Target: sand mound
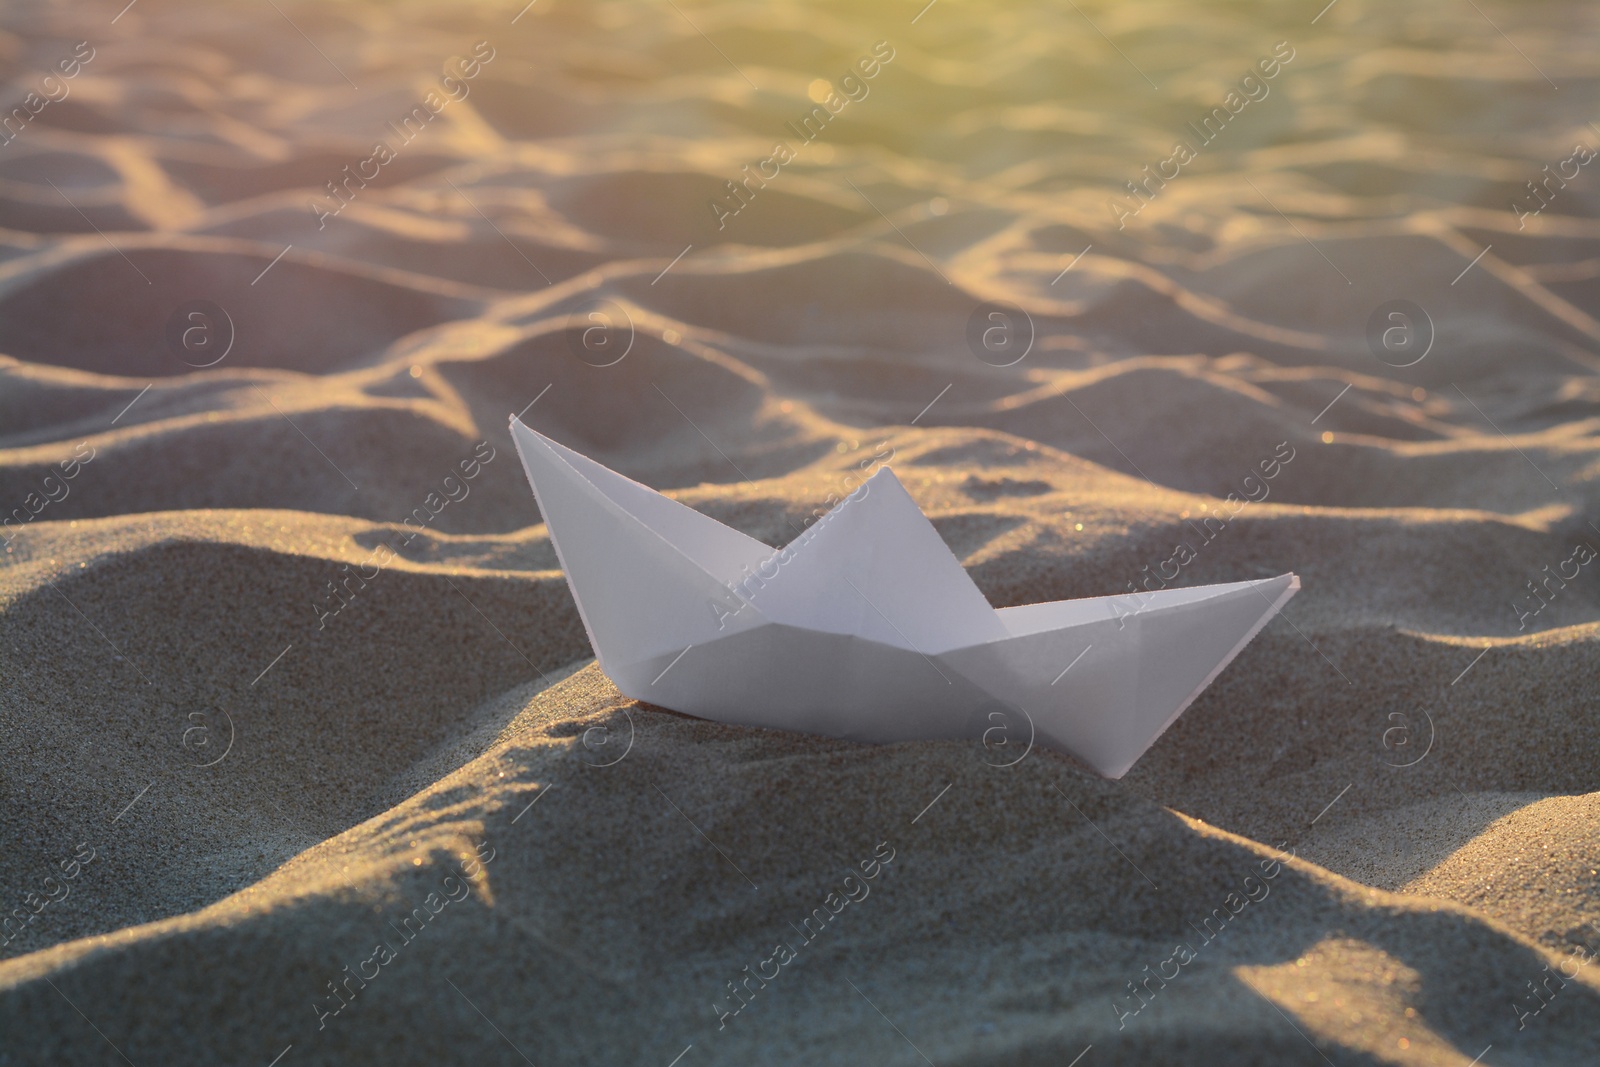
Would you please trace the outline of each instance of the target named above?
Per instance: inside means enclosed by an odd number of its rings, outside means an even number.
[[[304,853],[244,892],[196,913],[53,949],[17,963],[18,977],[46,969],[75,1002],[145,969],[175,975],[158,1014],[90,1003],[130,1057],[163,1047],[166,1031],[201,1004],[223,1008],[194,1051],[209,1059],[290,1045],[312,1057],[490,1054],[505,1041],[527,1055],[644,1056],[689,1046],[719,1058],[759,1057],[776,1044],[812,1056],[842,1035],[869,1056],[899,1057],[905,1043],[879,1012],[937,1062],[991,1063],[990,1036],[1003,1028],[1027,1063],[1113,1043],[1123,1057],[1223,1056],[1263,1064],[1312,1054],[1276,1013],[1288,1010],[1341,1031],[1336,1052],[1352,1062],[1380,1062],[1402,1037],[1440,1057],[1492,1038],[1507,975],[1538,974],[1551,956],[1458,906],[1379,893],[1130,796],[1049,756],[1005,771],[983,764],[967,746],[940,744],[866,748],[704,723],[631,705],[592,668],[532,700],[484,755],[398,807]],[[1600,983],[1584,978],[1562,990],[1567,1002],[1524,1045],[1545,1058],[1576,1055],[1600,1014]],[[3,1003],[7,1015],[51,1020],[41,1052],[65,1057],[93,1047],[60,995],[36,980]],[[250,973],[203,976],[179,962],[190,956],[250,959]],[[624,1033],[598,1033],[580,1006],[600,1002],[631,1022]],[[397,1033],[389,1022],[420,1010],[439,1022],[421,1034]],[[1440,961],[1439,943],[1473,946],[1470,970]],[[747,965],[773,977],[734,998]],[[535,1005],[506,994],[509,983],[548,991]],[[786,967],[762,967],[777,943],[793,957]],[[823,1043],[810,1020],[833,1018],[836,1032]],[[1174,944],[1189,949],[1188,965],[1173,964]],[[327,988],[360,971],[339,998]]]

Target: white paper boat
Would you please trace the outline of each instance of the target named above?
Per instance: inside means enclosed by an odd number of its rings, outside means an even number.
[[[1120,778],[1299,588],[1297,576],[994,609],[888,467],[781,550],[772,548],[554,442],[512,418],[512,435],[602,669],[629,698],[719,722],[808,732],[867,742],[978,738],[1018,759],[1037,741],[1075,756],[1110,778]]]

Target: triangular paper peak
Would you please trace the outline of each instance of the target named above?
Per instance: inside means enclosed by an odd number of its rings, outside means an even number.
[[[726,582],[734,581],[745,569],[761,562],[774,551],[770,546],[733,529],[548,438],[513,418],[512,423],[513,438],[542,444],[612,502],[643,523],[709,573]],[[518,443],[526,465],[527,455]]]
[[[663,650],[714,638],[760,622],[756,610],[741,608],[726,579],[706,567],[736,575],[735,565],[765,557],[772,549],[558,445],[514,420],[511,432],[598,659],[613,676]],[[662,527],[672,532],[673,541],[660,534]]]
[[[513,418],[512,435],[601,665],[626,696],[715,721],[805,731],[863,741],[982,740],[990,763],[1043,744],[1078,757],[1104,775],[1120,777],[1299,589],[1296,576],[993,609],[891,470],[885,468],[783,549],[772,549],[540,435]]]
[[[748,599],[769,617],[824,632],[853,633],[893,646],[930,654],[1006,636],[1006,630],[978,588],[892,471],[885,466],[787,546],[768,559],[744,585],[752,590]]]

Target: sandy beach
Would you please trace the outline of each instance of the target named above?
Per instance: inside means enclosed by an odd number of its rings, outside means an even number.
[[[1044,4],[651,2],[28,2],[0,23],[0,1067],[71,1064],[1004,1065],[1586,1065],[1600,1055],[1600,27],[1593,5],[1426,2]],[[881,467],[891,468],[995,607],[1299,574],[1302,590],[1120,781],[1042,746],[1015,760],[976,740],[872,745],[708,722],[624,697],[600,670],[507,430],[509,417],[776,548]]]

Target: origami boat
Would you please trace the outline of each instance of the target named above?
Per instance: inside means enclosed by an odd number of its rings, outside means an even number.
[[[774,549],[553,441],[512,418],[512,435],[601,667],[626,697],[724,723],[808,732],[866,742],[977,738],[1025,755],[1036,741],[1071,754],[1112,779],[1121,777],[1300,587],[1296,576],[994,609],[887,466],[783,549]]]

